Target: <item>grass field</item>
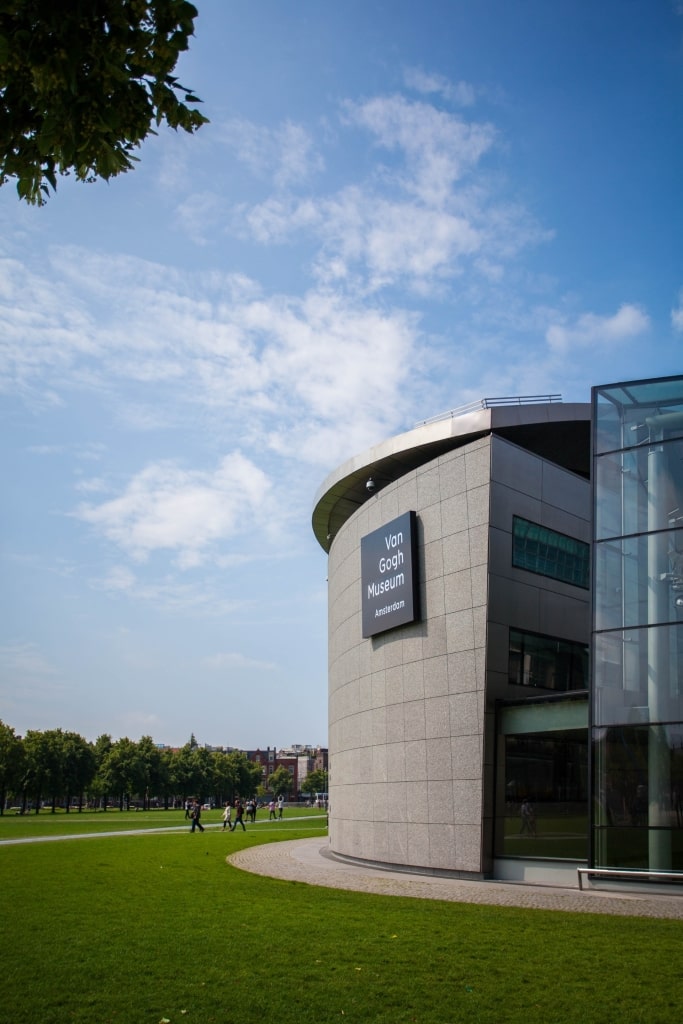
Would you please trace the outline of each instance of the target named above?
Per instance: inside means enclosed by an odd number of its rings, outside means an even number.
[[[187,829],[59,842],[0,846],[2,996],[0,1014],[1,1024],[65,1024],[220,1022],[227,1024],[326,1024],[331,1021],[442,1024],[458,1022],[556,1024],[666,1024],[678,1019],[683,998],[680,949],[683,932],[679,922],[464,905],[337,891],[250,875],[226,864],[227,853],[253,844],[321,834],[325,818],[294,819],[292,811],[284,820],[230,835],[212,827],[192,836]],[[0,839],[16,838],[20,823],[0,818]],[[138,815],[119,815],[127,828],[152,827]]]
[[[53,814],[48,810],[22,815],[7,811],[0,819],[0,840],[52,836],[75,835],[102,832],[190,827],[190,822],[186,820],[182,810],[160,810],[128,812],[109,809],[105,812],[99,811],[71,812],[67,814],[60,810]],[[286,807],[282,821],[277,822],[278,827],[285,826],[301,818],[316,818],[318,827],[325,824],[325,814],[321,810],[305,807]],[[218,808],[212,811],[202,811],[201,823],[208,828],[222,827],[222,809]],[[268,822],[268,810],[262,807],[257,814],[256,828],[260,828]]]

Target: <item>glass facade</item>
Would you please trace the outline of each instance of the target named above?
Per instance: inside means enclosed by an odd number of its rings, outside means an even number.
[[[593,388],[593,470],[594,492],[592,699],[593,788],[592,855],[594,866],[683,871],[681,792],[683,781],[683,419],[683,377],[670,378]]]
[[[590,565],[589,546],[583,542],[514,515],[513,520],[512,547],[512,562],[513,566],[583,588],[588,590]]]
[[[557,691],[565,691],[586,689],[588,685],[588,645],[581,644],[510,628],[509,637],[509,663],[508,680],[510,684]]]

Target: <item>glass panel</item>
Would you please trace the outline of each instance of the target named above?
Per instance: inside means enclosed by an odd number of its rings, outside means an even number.
[[[589,585],[589,545],[585,543],[519,517],[513,516],[513,539],[512,564],[516,567],[587,589]]]
[[[595,772],[594,813],[596,866],[615,866],[664,870],[683,870],[683,724],[672,726],[622,726],[596,730],[594,742]]]
[[[593,672],[594,720],[596,725],[660,722],[677,722],[683,720],[683,631],[676,625],[610,632],[595,635]]]
[[[537,634],[511,629],[510,633],[509,662],[509,682],[514,685],[530,686],[551,690],[567,691],[588,688],[588,646]]]
[[[594,392],[593,433],[594,453],[599,453],[621,449],[624,445],[622,439],[621,411],[624,395],[619,389],[613,388],[604,389],[596,388]]]
[[[594,623],[596,630],[615,629],[679,621],[683,618],[683,531],[677,530],[618,540],[604,541],[595,545]],[[650,576],[649,565],[655,568]]]
[[[617,629],[627,626],[637,626],[647,622],[647,593],[643,594],[638,582],[641,566],[639,562],[639,548],[644,547],[642,538],[633,538],[623,541],[612,541],[595,544],[594,628],[598,630]]]
[[[666,833],[666,841],[671,853],[669,867],[657,869],[650,862],[650,847],[662,841],[659,831],[645,828],[596,828],[594,832],[595,852],[595,866],[619,868],[630,870],[653,870],[683,871],[683,829],[676,829]]]
[[[496,850],[498,856],[536,857],[583,860],[587,857],[588,803],[587,731],[583,729],[549,734],[543,733],[506,736],[504,742],[504,805],[497,815]]]
[[[637,446],[652,440],[683,437],[683,377],[677,377],[630,383],[594,389],[594,444],[596,453]]]
[[[595,507],[595,538],[600,539],[683,526],[683,442],[677,441],[649,445],[621,453],[611,453],[595,459],[596,500]]]

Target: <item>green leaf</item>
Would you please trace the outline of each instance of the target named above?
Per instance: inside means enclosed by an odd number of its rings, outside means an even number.
[[[0,185],[15,178],[20,199],[41,205],[55,182],[55,169],[62,173],[75,172],[79,181],[90,181],[99,176],[107,179],[133,168],[131,152],[162,122],[191,133],[209,120],[191,107],[201,101],[172,74],[180,52],[186,49],[193,32],[197,8],[184,0],[102,0],[74,3],[56,3],[52,0],[16,0],[3,4],[0,16],[0,119],[3,129],[0,145]]]

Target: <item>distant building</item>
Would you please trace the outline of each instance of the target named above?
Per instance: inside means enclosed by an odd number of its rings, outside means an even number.
[[[296,745],[292,747],[279,749],[267,747],[265,751],[259,750],[244,751],[249,760],[261,765],[262,771],[262,782],[264,789],[268,790],[270,777],[277,768],[284,767],[289,771],[292,778],[291,798],[296,799],[307,776],[314,767],[322,767],[327,768],[328,755],[327,748],[302,745]]]
[[[270,776],[275,769],[276,765],[276,748],[268,746],[264,752],[259,747],[255,750],[248,750],[244,751],[248,760],[260,765],[262,772],[262,784],[267,791],[268,787],[268,781]]]

